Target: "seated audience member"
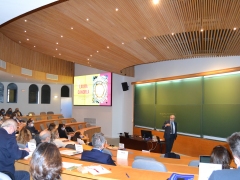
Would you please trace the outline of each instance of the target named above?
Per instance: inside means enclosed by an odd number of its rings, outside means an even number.
[[[41,143],[35,150],[33,153],[30,163],[30,173],[33,180],[61,180],[62,166],[62,160],[60,152],[54,144],[48,143],[44,142],[46,143]]]
[[[62,138],[67,138],[68,139],[67,133],[65,129],[65,125],[63,124],[59,124],[58,129],[59,137]]]
[[[240,132],[235,132],[237,133],[233,133],[227,140],[228,143],[232,152],[233,157],[235,162],[237,166],[237,169],[226,169],[214,171],[213,172],[209,178],[209,180],[239,180],[240,178]]]
[[[6,113],[6,116],[10,117],[13,112],[12,113],[12,108],[9,108]]]
[[[39,137],[41,141],[41,143],[46,142],[50,143],[51,139],[51,135],[50,131],[46,130],[42,131],[39,135]]]
[[[218,146],[214,147],[212,151],[211,156],[210,162],[216,164],[222,164],[222,169],[230,169],[230,164],[232,159],[230,154],[228,150],[223,146]]]
[[[7,175],[13,179],[18,180],[29,180],[30,176],[28,172],[24,171],[15,171],[15,167],[14,166],[15,160],[21,159],[29,155],[29,149],[27,148],[20,150],[17,144],[16,138],[15,136],[15,132],[17,128],[17,124],[14,120],[10,119],[8,119],[3,123],[1,128],[0,129],[0,172],[7,174]]]
[[[58,129],[57,128],[51,131],[51,143],[55,144],[58,148],[63,147],[67,146],[65,145],[67,144],[63,143],[63,141],[59,139]]]
[[[35,129],[34,124],[32,119],[31,121],[31,117],[27,122],[26,127],[31,133],[33,137],[34,138],[36,134],[39,134],[39,131]]]
[[[11,117],[9,118],[15,120],[19,125],[21,122],[22,121],[18,119],[15,113],[13,113],[9,116]]]
[[[95,133],[92,138],[92,142],[93,148],[91,151],[85,151],[82,153],[81,160],[86,161],[94,162],[99,163],[113,165],[115,165],[111,157],[111,155],[104,153],[102,151],[104,148],[106,141],[102,133]]]
[[[48,129],[50,132],[56,128],[56,124],[54,123],[50,123],[48,127]]]
[[[5,114],[5,109],[1,109],[0,112],[0,116],[3,116],[4,118]]]
[[[78,132],[74,132],[76,133],[72,136],[74,137],[71,137],[72,142],[73,141],[77,141],[77,139],[81,139],[81,132],[77,131]]]
[[[19,108],[15,108],[14,114],[15,113],[18,119],[21,119],[22,114],[19,110]]]
[[[29,142],[35,143],[36,145],[36,143],[35,139],[32,139],[32,136],[30,131],[25,127],[23,127],[20,131],[18,136],[17,139],[17,143],[23,144],[25,145]]]

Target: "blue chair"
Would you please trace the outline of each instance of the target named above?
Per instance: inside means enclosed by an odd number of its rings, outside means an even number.
[[[104,153],[108,154],[112,156],[112,152],[109,150],[104,148],[102,151]]]
[[[134,160],[140,159],[151,160],[156,161],[156,159],[148,157],[142,156],[135,156]]]
[[[134,160],[134,161],[132,165],[132,168],[147,170],[149,170],[161,172],[167,172],[167,170],[165,166],[161,163],[157,161],[144,159],[138,159]]]
[[[199,166],[199,160],[193,160],[189,162],[188,166],[200,167]]]

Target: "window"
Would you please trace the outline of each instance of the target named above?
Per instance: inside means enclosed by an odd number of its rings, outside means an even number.
[[[0,84],[0,103],[3,103],[4,101],[4,86],[1,82]]]
[[[61,92],[61,97],[69,97],[69,87],[65,85],[63,87],[62,85]]]
[[[50,100],[51,90],[49,86],[50,85],[43,85],[41,89],[41,103],[44,104],[50,104]]]
[[[29,87],[29,104],[38,104],[39,94],[39,90],[37,85],[33,84],[32,83]]]
[[[17,103],[17,85],[14,83],[10,83],[7,87],[7,102],[10,103]]]

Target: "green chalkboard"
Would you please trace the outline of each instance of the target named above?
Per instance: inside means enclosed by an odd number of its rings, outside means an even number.
[[[233,132],[240,131],[240,74],[231,74],[208,77],[201,77],[170,81],[151,83],[144,85],[139,85],[135,86],[134,107],[134,125],[149,127],[161,129],[164,121],[168,119],[171,114],[174,114],[178,123],[178,131],[183,133],[194,134],[202,136],[211,136],[225,138],[232,134]]]

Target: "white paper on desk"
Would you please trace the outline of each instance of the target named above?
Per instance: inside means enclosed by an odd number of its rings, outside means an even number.
[[[123,143],[119,143],[119,149],[124,149],[124,144]]]
[[[78,144],[75,144],[75,150],[80,153],[84,152],[83,151],[83,146]]]
[[[78,152],[74,150],[63,150],[59,152],[62,154],[71,156],[77,154],[78,154]]]
[[[199,180],[208,180],[214,170],[221,170],[222,168],[222,164],[205,163],[199,163]]]
[[[69,168],[75,166],[80,167],[78,166],[82,166],[82,164],[71,163],[67,162],[62,162],[62,167],[65,168]]]
[[[88,166],[86,167],[89,173],[91,173],[93,175],[97,175],[111,173],[111,171],[109,171],[109,170],[105,168],[100,165],[96,166]]]
[[[117,158],[117,165],[124,166],[128,166],[128,159]]]
[[[31,151],[29,152],[33,152],[36,148],[36,144],[31,142],[28,142],[28,149]]]
[[[128,151],[118,150],[117,153],[117,158],[124,159],[128,159]]]

